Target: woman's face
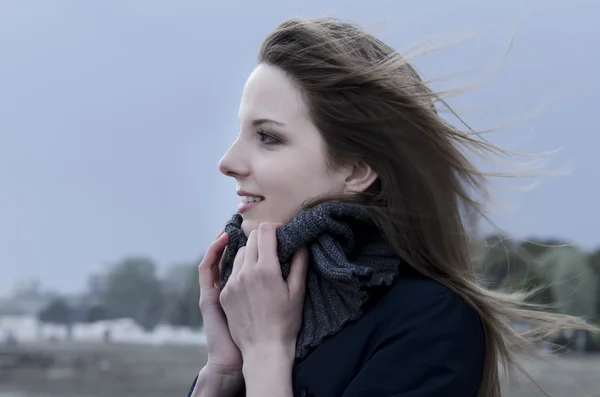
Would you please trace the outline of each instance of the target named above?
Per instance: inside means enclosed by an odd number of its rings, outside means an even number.
[[[326,145],[320,133],[308,117],[308,111],[300,92],[282,70],[269,65],[260,64],[249,77],[245,85],[239,110],[240,134],[219,163],[219,168],[222,173],[237,180],[237,192],[241,200],[238,210],[243,218],[242,228],[246,236],[262,222],[277,222],[286,223],[307,200],[326,194],[344,192],[351,172],[347,169],[334,170],[327,164]]]

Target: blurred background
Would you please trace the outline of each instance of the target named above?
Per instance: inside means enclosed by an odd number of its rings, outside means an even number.
[[[487,136],[491,141],[515,151],[540,153],[561,150],[537,159],[535,171],[550,171],[552,176],[491,181],[492,200],[488,209],[495,226],[482,225],[487,247],[477,269],[490,288],[508,290],[541,288],[529,300],[553,305],[552,309],[600,322],[600,158],[597,154],[600,141],[594,116],[598,102],[600,58],[599,2],[591,0],[423,0],[416,2],[386,0],[224,1],[168,0],[0,0],[0,397],[184,396],[206,359],[199,311],[196,267],[205,248],[236,209],[235,182],[219,174],[216,163],[237,135],[237,107],[245,79],[254,67],[257,50],[263,38],[285,18],[331,16],[354,20],[402,52],[432,44],[441,48],[414,61],[427,80],[463,74],[433,83],[435,89],[471,87],[448,101],[462,117],[476,129],[503,127]],[[527,371],[553,396],[600,395],[600,336],[566,331],[539,347],[545,361],[521,360]],[[507,395],[521,397],[543,395],[519,375],[514,382],[504,381]],[[491,164],[475,160],[488,170],[524,170],[512,162]]]

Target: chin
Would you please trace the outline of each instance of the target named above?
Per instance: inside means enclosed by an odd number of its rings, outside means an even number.
[[[270,223],[275,223],[284,224],[290,220],[288,219],[284,222],[273,219],[247,219],[242,216],[243,220],[242,221],[241,228],[246,237],[248,237],[250,233],[254,230],[258,229],[261,223],[269,222]]]
[[[254,230],[258,229],[260,222],[253,221],[244,219],[241,224],[241,228],[246,237],[248,237],[251,231]]]

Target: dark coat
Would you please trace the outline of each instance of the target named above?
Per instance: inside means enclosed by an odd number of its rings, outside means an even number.
[[[437,282],[406,270],[390,288],[371,291],[373,296],[362,317],[348,324],[338,333],[326,340],[304,359],[294,366],[293,388],[296,397],[476,397],[481,380],[484,358],[484,333],[481,321],[476,311],[454,292]]]

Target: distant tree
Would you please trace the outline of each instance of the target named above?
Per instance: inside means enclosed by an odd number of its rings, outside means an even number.
[[[589,258],[581,249],[571,246],[567,246],[553,249],[542,255],[539,261],[542,271],[551,277],[551,289],[557,305],[557,309],[563,313],[582,317],[588,320],[594,320],[597,313],[597,298],[599,283],[597,275],[590,271],[588,262]]]
[[[532,258],[536,258],[549,251],[555,248],[567,245],[568,243],[564,241],[557,239],[528,239],[528,240],[521,242],[519,246],[520,249],[523,253]]]
[[[71,310],[69,306],[65,300],[61,298],[55,298],[38,313],[38,318],[41,322],[65,325],[69,324],[71,319]]]
[[[596,279],[600,284],[600,248],[588,255],[588,262],[591,272],[596,275]],[[600,325],[600,286],[599,284],[596,293],[596,320]],[[600,349],[600,342],[599,347]],[[600,334],[599,337],[600,340]]]
[[[589,254],[588,259],[589,257],[589,265],[593,272],[594,272],[599,275],[600,275],[600,248],[595,251]]]
[[[523,257],[518,253],[518,244],[501,235],[491,235],[486,237],[485,246],[485,253],[477,269],[488,288],[495,289],[510,286],[518,275],[524,274],[527,264]]]
[[[173,325],[186,326],[196,328],[202,326],[202,318],[198,307],[199,295],[199,289],[197,269],[197,264],[183,264],[181,265],[173,266],[163,281],[165,298],[167,306],[166,313],[166,320]]]
[[[183,296],[184,298],[184,308],[187,320],[187,325],[194,328],[202,327],[203,323],[202,317],[198,306],[200,291],[198,279],[198,270],[196,265],[189,267],[187,280]]]
[[[101,302],[110,317],[115,318],[129,317],[135,320],[146,329],[153,329],[163,319],[163,300],[161,284],[156,275],[156,264],[151,260],[146,258],[134,257],[125,259],[112,267],[107,277],[106,287],[101,296]]]
[[[110,319],[111,317],[108,311],[104,306],[100,305],[93,305],[87,309],[86,321],[90,323]]]
[[[540,270],[537,259],[532,254],[532,249],[522,242],[511,240],[501,235],[491,235],[486,238],[483,258],[476,267],[479,276],[487,287],[491,289],[496,289],[508,292],[531,292],[526,301],[533,303],[548,304],[553,302],[552,292],[548,290],[549,280]],[[535,255],[540,254],[543,250],[538,250]],[[532,243],[530,247],[536,247],[536,243]]]

